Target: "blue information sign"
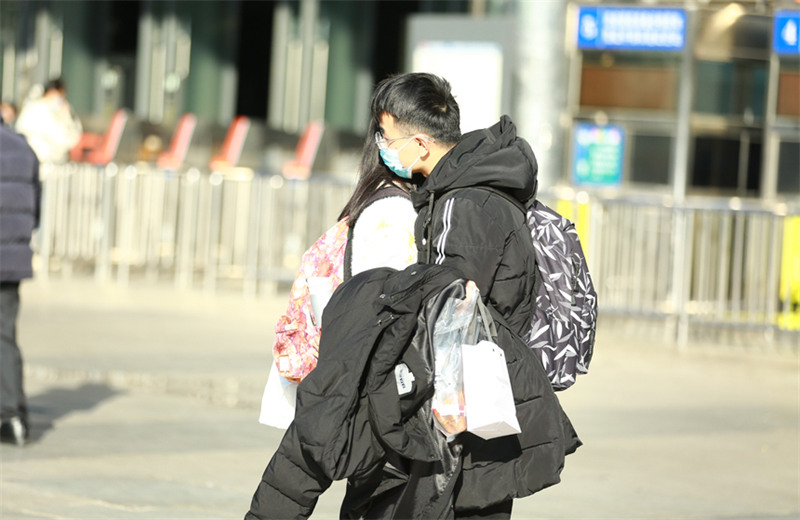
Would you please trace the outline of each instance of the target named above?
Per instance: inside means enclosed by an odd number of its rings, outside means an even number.
[[[781,54],[800,54],[800,11],[778,11],[774,14],[773,37],[773,48],[776,53]]]
[[[599,125],[582,122],[577,122],[574,127],[572,180],[574,185],[579,186],[610,187],[619,185],[622,179],[624,143],[625,130],[619,125]]]
[[[678,51],[684,49],[687,21],[685,10],[677,8],[642,8],[598,7],[584,6],[579,9],[578,34],[578,46],[582,49],[604,49],[666,51]]]

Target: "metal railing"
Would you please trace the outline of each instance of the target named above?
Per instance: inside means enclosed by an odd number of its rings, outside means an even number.
[[[235,168],[222,172],[204,173],[196,169],[179,172],[162,171],[147,164],[102,166],[70,164],[42,166],[43,210],[38,243],[40,263],[38,276],[45,277],[54,272],[92,271],[97,279],[127,283],[133,275],[152,280],[172,280],[180,288],[202,287],[213,292],[218,286],[237,287],[251,294],[275,289],[277,283],[293,279],[302,254],[309,244],[332,224],[353,190],[350,184],[329,180],[325,182],[288,180],[280,176],[258,176],[248,169]]]
[[[678,338],[684,340],[688,327],[702,325],[757,329],[766,332],[767,339],[777,332],[794,334],[800,342],[800,204],[766,203],[706,197],[689,199],[681,206],[671,204],[669,197],[640,197],[588,198],[584,193],[577,196],[550,200],[564,214],[575,221],[583,241],[589,265],[597,290],[601,313],[637,317],[672,318],[676,321]]]
[[[286,180],[280,176],[264,176],[242,168],[210,173],[194,169],[174,173],[143,164],[97,166],[72,164],[43,166],[43,217],[38,240],[38,277],[81,270],[92,272],[97,279],[127,283],[133,278],[170,281],[180,288],[235,289],[252,295],[275,291],[279,284],[292,281],[304,250],[331,225],[351,194],[352,184],[323,176],[306,181]],[[601,314],[675,319],[679,336],[690,326],[701,324],[728,327],[745,327],[800,336],[800,205],[750,203],[736,199],[697,198],[677,207],[664,197],[605,197],[583,193],[543,193],[542,198],[577,224],[598,293]]]

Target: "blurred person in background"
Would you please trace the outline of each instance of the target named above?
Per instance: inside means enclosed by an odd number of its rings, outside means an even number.
[[[35,92],[23,103],[15,127],[18,132],[26,137],[41,163],[49,162],[54,163],[62,163],[67,162],[70,150],[79,142],[82,134],[82,125],[66,98],[66,85],[62,78],[56,78],[45,84],[42,93]]]
[[[19,287],[21,280],[33,277],[31,240],[32,232],[39,225],[41,188],[39,178],[39,161],[24,137],[16,133],[4,124],[0,124],[0,441],[24,446],[29,434],[28,410],[23,385],[23,367],[22,356],[16,340],[16,323],[20,304]]]
[[[17,118],[17,110],[16,106],[12,103],[8,102],[0,102],[0,117],[3,123],[10,127],[13,127]]]

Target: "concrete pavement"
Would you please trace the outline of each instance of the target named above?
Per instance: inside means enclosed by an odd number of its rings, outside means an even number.
[[[179,292],[169,286],[134,284],[127,288],[80,279],[54,279],[23,283],[19,338],[26,364],[26,381],[33,423],[31,443],[21,449],[3,443],[0,454],[0,519],[222,519],[243,517],[264,468],[283,433],[257,423],[258,405],[267,374],[273,326],[286,301],[286,294],[249,300],[236,293]],[[601,323],[592,371],[560,398],[586,445],[568,459],[561,484],[515,503],[513,519],[792,519],[800,517],[800,373],[797,353],[763,348],[756,344],[732,347],[696,344],[679,351],[657,334],[630,331],[609,319]],[[336,518],[344,484],[338,483],[321,498],[313,519]]]

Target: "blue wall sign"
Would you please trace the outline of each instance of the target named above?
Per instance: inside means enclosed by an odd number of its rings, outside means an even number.
[[[573,137],[573,154],[572,177],[573,185],[578,186],[611,187],[620,185],[622,180],[625,132],[620,125],[599,125],[582,122],[575,122]]]
[[[585,6],[579,8],[578,39],[578,47],[582,49],[604,49],[666,51],[678,51],[684,48],[686,38],[687,18],[684,10],[676,8],[639,8],[593,7]]]
[[[776,53],[781,54],[800,54],[800,11],[776,11],[774,15],[773,34],[773,48]]]

